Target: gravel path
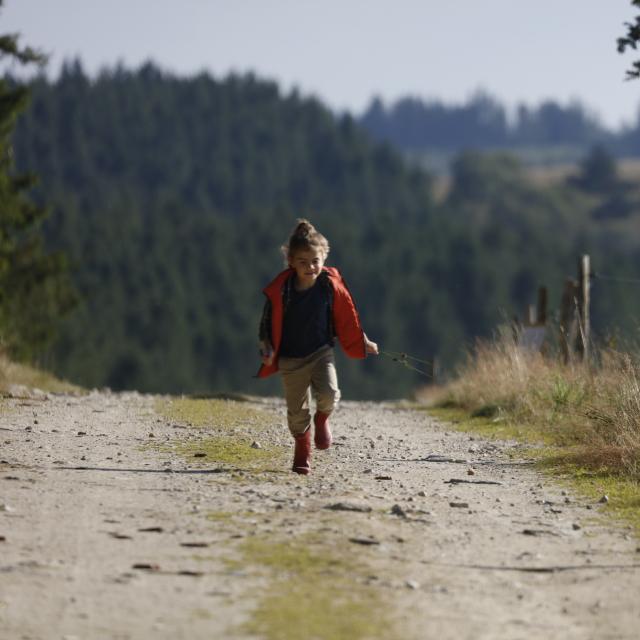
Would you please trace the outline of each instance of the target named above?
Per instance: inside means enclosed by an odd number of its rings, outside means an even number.
[[[336,446],[313,455],[313,474],[305,479],[288,472],[290,443],[284,425],[284,407],[278,399],[243,404],[267,415],[267,430],[255,431],[256,448],[284,447],[285,462],[278,468],[255,471],[176,451],[176,443],[187,442],[196,447],[209,431],[165,418],[156,412],[157,400],[149,396],[95,392],[83,397],[42,395],[3,399],[0,405],[0,638],[7,639],[201,638],[306,637],[304,629],[276,631],[255,621],[276,592],[285,594],[295,568],[278,568],[265,554],[264,547],[298,549],[303,544],[334,562],[335,598],[346,585],[366,608],[368,600],[390,626],[351,637],[470,639],[532,638],[563,639],[637,638],[640,627],[640,554],[627,529],[603,523],[596,506],[572,495],[539,474],[513,451],[527,454],[510,443],[488,442],[452,431],[418,411],[371,403],[344,403],[332,421]],[[315,632],[316,637],[347,638],[346,632]],[[250,555],[248,542],[261,543],[258,554]],[[318,608],[325,606],[318,577]],[[241,433],[252,435],[251,423]]]

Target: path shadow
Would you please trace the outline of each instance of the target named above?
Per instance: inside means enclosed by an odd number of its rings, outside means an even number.
[[[475,459],[440,459],[418,458],[378,458],[377,462],[383,462],[412,463],[416,462],[432,464],[454,464],[478,466],[485,465],[491,465],[499,467],[509,467],[530,466],[535,464],[535,461],[524,460],[520,461],[500,461],[493,459],[473,460]]]
[[[184,474],[193,475],[197,474],[206,475],[211,474],[232,473],[244,470],[236,468],[224,468],[218,467],[211,469],[179,469],[177,470],[165,468],[161,469],[140,469],[132,468],[112,467],[66,466],[58,466],[50,468],[53,470],[78,471],[124,472],[131,473],[146,473],[169,474]]]

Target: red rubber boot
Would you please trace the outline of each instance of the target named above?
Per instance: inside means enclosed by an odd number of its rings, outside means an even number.
[[[328,423],[329,414],[317,411],[314,416],[314,421],[315,429],[314,440],[316,448],[320,450],[324,450],[329,448],[332,442],[332,435]]]
[[[302,475],[306,475],[310,473],[311,439],[311,430],[309,428],[303,435],[294,436],[295,441],[294,458],[292,471]]]

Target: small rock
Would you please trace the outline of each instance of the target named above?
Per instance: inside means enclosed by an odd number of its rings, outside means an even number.
[[[558,534],[552,530],[527,528],[522,530],[522,535],[535,536],[540,536],[544,535],[557,536]]]
[[[257,441],[253,441],[251,445],[251,448],[256,449],[262,449],[262,445]]]
[[[148,437],[151,438],[155,438],[154,432],[153,434],[152,432],[148,434]]]
[[[407,517],[407,513],[403,510],[401,506],[397,504],[395,504],[391,507],[390,514],[405,518]]]
[[[82,436],[86,435],[86,432],[84,431],[78,431],[77,434],[78,436]]]
[[[609,498],[608,495],[605,494],[600,498],[598,502],[602,504],[605,504],[609,502]]]
[[[426,497],[427,495],[426,491],[422,490],[420,491],[419,491],[417,495],[420,497]]]
[[[14,509],[8,505],[3,503],[1,504],[0,505],[0,512],[7,512],[9,513],[14,511]]]
[[[193,454],[194,459],[195,458],[203,458],[207,457],[207,454],[204,452],[197,452]]]
[[[132,569],[141,570],[155,571],[159,571],[160,569],[159,565],[151,563],[137,563],[132,565]]]
[[[4,535],[0,535],[0,542],[6,542],[6,537]]]
[[[420,585],[418,582],[412,580],[408,580],[405,582],[405,586],[410,589],[415,590],[419,589]]]
[[[351,503],[340,502],[329,505],[326,505],[324,508],[337,511],[347,511],[360,512],[367,513],[372,511],[372,508],[367,505],[363,505]]]
[[[577,523],[572,523],[572,528],[575,532],[576,531],[581,529],[581,526]]]
[[[453,508],[469,508],[469,503],[465,502],[449,502],[449,506]]]
[[[469,468],[467,471],[467,475],[473,476],[476,473],[474,469],[473,468]]]
[[[367,546],[378,545],[381,543],[378,540],[372,537],[353,537],[348,540],[353,543]]]

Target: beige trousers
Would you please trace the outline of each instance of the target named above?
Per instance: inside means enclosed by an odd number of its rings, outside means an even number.
[[[334,410],[340,398],[340,391],[338,387],[333,348],[326,346],[304,358],[292,358],[280,357],[279,362],[279,367],[282,377],[287,408],[287,416],[289,429],[294,436],[302,434],[309,428],[311,423],[310,404],[312,392],[315,400],[317,411],[329,414]]]

